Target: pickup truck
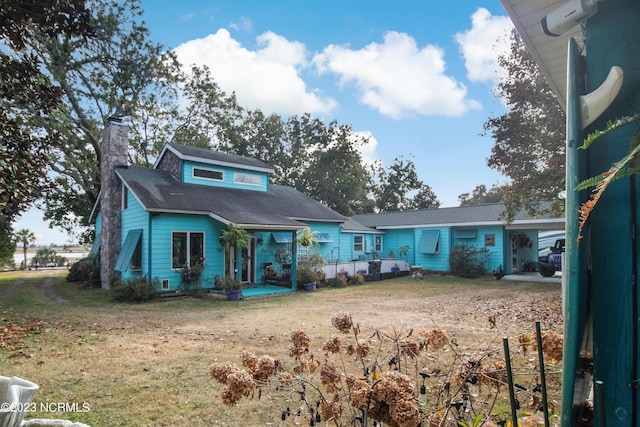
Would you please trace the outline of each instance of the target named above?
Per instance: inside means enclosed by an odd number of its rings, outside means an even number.
[[[563,238],[561,239],[557,239],[554,246],[550,247],[550,253],[544,257],[539,259],[538,268],[539,273],[544,277],[550,277],[554,275],[556,271],[562,271],[562,260],[563,254],[565,250],[565,239]]]

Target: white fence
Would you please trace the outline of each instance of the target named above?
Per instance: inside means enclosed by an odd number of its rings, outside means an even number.
[[[327,279],[333,279],[340,273],[345,272],[349,276],[354,276],[358,271],[363,271],[368,274],[370,261],[354,261],[334,263],[325,264],[322,267]],[[410,271],[410,265],[406,260],[396,259],[379,259],[381,260],[375,260],[381,262],[381,269],[380,273],[388,273],[392,272],[392,268],[397,267],[402,272],[406,271],[406,272]]]

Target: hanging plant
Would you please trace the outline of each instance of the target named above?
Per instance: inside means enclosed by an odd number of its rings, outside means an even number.
[[[307,247],[320,245],[317,240],[318,231],[311,231],[308,227],[300,232],[297,236],[296,240],[299,245]]]
[[[229,223],[226,228],[221,234],[220,239],[223,244],[226,251],[229,251],[231,247],[243,248],[247,248],[249,243],[249,234],[246,230],[231,223]]]

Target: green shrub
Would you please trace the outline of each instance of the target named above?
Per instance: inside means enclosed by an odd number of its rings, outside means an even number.
[[[144,278],[132,279],[128,279],[124,281],[118,281],[111,287],[111,299],[116,302],[126,302],[139,303],[151,301],[156,298],[158,294],[159,284],[158,278],[150,281],[143,277]]]
[[[100,278],[100,259],[98,255],[90,255],[74,263],[70,269],[66,280],[69,282],[78,282],[78,286],[81,288],[89,288],[100,287],[101,283]]]
[[[487,270],[486,265],[488,261],[489,254],[489,250],[485,248],[478,248],[475,246],[461,245],[457,245],[452,248],[450,255],[450,269],[452,274],[458,276],[468,278],[478,278],[487,274]]]

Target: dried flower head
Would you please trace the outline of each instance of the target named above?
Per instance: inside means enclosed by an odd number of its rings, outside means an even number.
[[[295,379],[295,378],[291,373],[284,371],[285,372],[280,372],[278,376],[278,385],[283,388],[289,388],[293,386]]]
[[[244,396],[248,396],[254,388],[254,382],[252,376],[247,372],[242,370],[238,370],[227,375],[226,386],[222,394],[223,403],[229,406],[234,406]]]
[[[368,341],[363,341],[355,345],[351,344],[347,346],[346,351],[347,355],[355,355],[359,358],[364,358],[369,354],[370,350],[370,345]]]
[[[215,380],[222,384],[226,384],[227,376],[233,372],[239,369],[234,365],[226,363],[214,363],[209,367],[210,376]]]
[[[297,329],[292,331],[290,339],[291,345],[289,355],[293,357],[298,357],[302,356],[306,351],[307,353],[310,343],[310,339],[308,335],[303,329]]]
[[[399,347],[400,353],[405,355],[413,359],[417,357],[419,353],[419,344],[412,340],[404,340],[399,343]]]
[[[334,313],[331,320],[332,321],[332,325],[343,333],[349,333],[353,327],[353,323],[351,315],[347,313]]]
[[[556,332],[552,330],[547,330],[542,332],[541,340],[543,352],[545,356],[549,361],[549,362],[554,364],[558,363],[562,360],[563,342],[563,337]],[[532,340],[533,344],[533,349],[537,351],[537,339],[535,334]]]
[[[265,381],[271,376],[276,374],[280,369],[281,365],[279,361],[267,355],[263,355],[258,358],[257,364],[255,368],[252,372],[254,379],[258,381]]]
[[[298,365],[293,368],[293,372],[296,374],[312,374],[316,372],[319,366],[319,362],[315,361],[312,357],[307,359],[302,359],[298,361]]]
[[[412,396],[398,399],[394,403],[390,408],[390,415],[392,419],[398,427],[412,427],[421,425],[421,415],[415,400]]]
[[[322,384],[326,386],[330,389],[334,389],[335,385],[339,383],[341,376],[341,374],[335,366],[330,363],[326,362],[321,365],[320,370],[320,377]]]
[[[418,334],[425,342],[425,346],[427,350],[438,350],[445,346],[449,341],[449,339],[445,331],[439,328],[432,328],[434,329],[420,331]]]
[[[258,357],[252,353],[245,350],[244,350],[241,355],[242,365],[250,371],[254,371],[256,369],[258,361]]]
[[[321,404],[319,409],[323,420],[325,423],[330,421],[337,420],[341,419],[343,409],[337,397],[335,401],[322,400]]]
[[[371,390],[371,385],[366,381],[351,374],[346,375],[346,383],[349,390],[351,398],[349,404],[354,408],[360,408],[368,406]]]
[[[326,353],[331,353],[335,354],[340,352],[341,342],[339,337],[331,337],[327,342],[326,341],[322,348]]]

